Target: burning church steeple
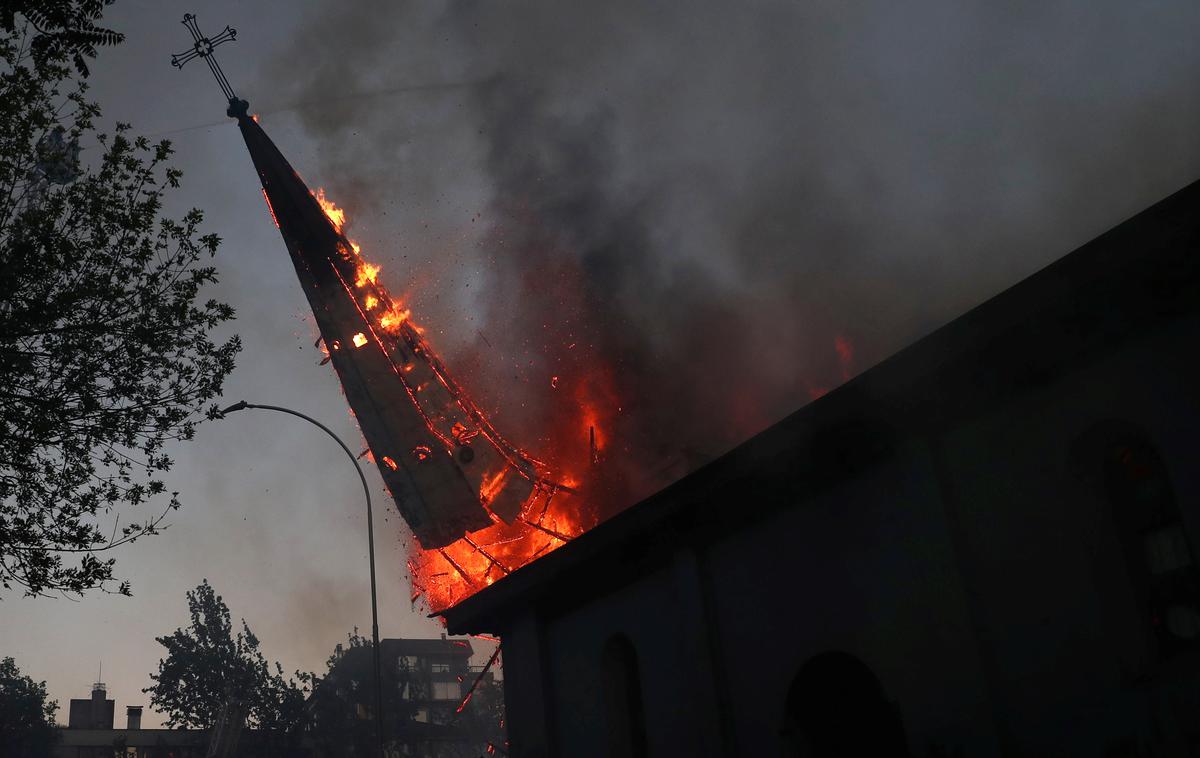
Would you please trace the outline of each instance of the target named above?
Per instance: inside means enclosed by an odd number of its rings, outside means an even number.
[[[536,506],[544,513],[547,502],[562,487],[550,480],[544,466],[501,437],[457,383],[408,318],[408,313],[377,281],[378,267],[368,264],[342,230],[343,217],[321,195],[312,192],[251,115],[246,101],[238,98],[212,55],[213,47],[236,36],[230,27],[214,38],[203,37],[190,14],[183,20],[196,41],[192,49],[171,60],[178,67],[199,56],[209,65],[229,102],[228,115],[236,119],[258,174],[270,212],[284,240],[328,354],[375,461],[398,507],[423,549],[436,550],[470,582],[461,565],[440,549],[464,539],[494,562],[468,535],[501,524],[522,524],[542,529],[524,518]]]

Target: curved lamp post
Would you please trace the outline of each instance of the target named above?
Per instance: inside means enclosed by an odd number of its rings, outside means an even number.
[[[379,756],[383,757],[383,734],[382,691],[375,563],[373,532],[372,502],[368,484],[356,457],[347,445],[330,429],[318,421],[300,412],[279,406],[256,404],[241,401],[220,411],[221,418],[230,413],[246,409],[265,409],[284,413],[301,418],[318,427],[337,442],[352,462],[361,482],[366,500],[370,573],[374,682],[376,736]]]

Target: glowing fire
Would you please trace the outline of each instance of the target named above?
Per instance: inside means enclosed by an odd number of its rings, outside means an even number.
[[[323,189],[318,189],[315,197],[326,216],[335,227],[339,233],[342,231],[345,221],[345,211],[339,208],[326,198]]]
[[[562,545],[596,523],[576,488],[599,459],[607,438],[601,422],[613,415],[602,413],[600,405],[618,406],[602,373],[572,382],[571,397],[576,409],[570,428],[557,429],[543,441],[550,453],[544,463],[511,446],[496,434],[483,413],[445,372],[419,326],[413,323],[410,310],[395,302],[379,280],[380,266],[363,260],[360,245],[344,238],[349,249],[343,251],[355,265],[354,291],[348,290],[373,328],[350,338],[357,348],[382,338],[403,340],[427,359],[439,381],[479,425],[472,428],[458,422],[447,430],[439,428],[430,417],[425,420],[431,432],[451,450],[482,433],[507,457],[507,464],[484,476],[479,493],[480,503],[489,507],[512,476],[525,476],[535,487],[511,524],[493,515],[494,525],[469,534],[442,549],[423,550],[414,544],[408,560],[414,602],[422,596],[433,611],[447,608],[521,566]],[[338,232],[342,234],[347,215],[319,190],[315,197]],[[409,387],[410,396],[424,416],[419,398],[427,383]],[[419,446],[405,453],[420,459],[435,453],[429,447]],[[569,377],[556,375],[550,383],[553,390],[568,385]],[[395,471],[398,464],[385,454],[379,460]],[[541,479],[542,466],[555,472],[554,480]],[[411,363],[396,366],[401,373],[413,370]],[[552,439],[571,440],[570,444],[554,444]],[[530,462],[538,468],[532,472],[525,468]]]
[[[279,228],[279,223],[269,197],[265,188],[263,188],[262,193],[267,205],[272,220],[277,229]]]
[[[362,262],[358,268],[355,281],[355,286],[362,287],[369,283],[375,284],[381,266]],[[357,254],[358,250],[356,247],[355,251]]]
[[[411,311],[407,309],[401,310],[394,307],[381,316],[379,322],[380,326],[386,330],[390,331],[409,318]]]
[[[491,502],[501,489],[511,469],[507,466],[490,476],[485,476],[479,492],[480,500],[486,504]]]
[[[314,197],[339,235],[340,260],[333,271],[361,319],[361,333],[336,335],[366,351],[381,350],[432,437],[430,446],[377,452],[380,463],[394,472],[403,464],[445,454],[458,455],[474,438],[481,438],[472,450],[476,464],[468,479],[493,522],[442,548],[424,549],[414,542],[407,563],[412,583],[412,602],[422,601],[437,613],[562,545],[596,524],[601,512],[609,513],[663,485],[658,467],[636,482],[643,459],[629,466],[630,438],[618,396],[616,367],[607,365],[602,353],[565,317],[559,325],[543,324],[548,338],[543,343],[556,351],[544,374],[520,378],[546,392],[538,401],[536,428],[522,430],[536,445],[537,458],[502,438],[479,406],[448,373],[404,302],[394,299],[380,281],[381,266],[365,261],[360,246],[343,234],[348,215],[318,190]],[[584,302],[583,274],[567,267],[537,281],[556,288],[557,303]],[[752,431],[767,423],[750,392],[729,392],[738,426]],[[850,378],[856,350],[850,340],[837,334],[830,345],[844,381]],[[339,340],[330,335],[323,365],[341,357]],[[825,392],[825,385],[803,385],[814,398]],[[489,408],[504,404],[493,388]],[[492,347],[480,330],[481,341]]]

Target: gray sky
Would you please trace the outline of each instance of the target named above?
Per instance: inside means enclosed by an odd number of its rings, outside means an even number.
[[[616,427],[636,494],[661,484],[640,469],[680,445],[715,454],[1200,175],[1200,55],[1194,42],[1200,11],[1195,2],[894,2],[600,3],[582,6],[540,0],[444,3],[121,2],[105,21],[129,34],[125,45],[102,53],[91,81],[107,117],[173,140],[185,182],[174,203],[206,208],[209,228],[222,236],[220,296],[235,306],[245,348],[226,397],[290,406],[327,422],[354,446],[359,438],[331,367],[318,368],[312,322],[240,137],[208,72],[196,62],[177,72],[167,62],[190,41],[179,19],[191,9],[209,34],[230,23],[240,38],[219,51],[228,77],[299,172],[350,210],[352,233],[393,291],[407,294],[417,320],[517,443],[550,414],[546,376],[562,369],[561,342],[578,333],[615,370],[623,410]],[[117,571],[133,582],[133,599],[96,595],[77,602],[6,597],[0,607],[0,649],[65,702],[86,695],[100,659],[116,705],[141,704],[161,649],[152,638],[187,622],[184,593],[206,576],[285,668],[316,669],[351,627],[369,630],[364,515],[355,477],[336,445],[299,421],[266,412],[246,412],[201,428],[193,442],[178,448],[169,484],[185,501],[166,532],[120,553]],[[381,624],[383,635],[436,635],[440,627],[409,609],[404,564],[405,529],[371,471],[377,498]],[[578,286],[560,291],[545,271],[578,277]]]

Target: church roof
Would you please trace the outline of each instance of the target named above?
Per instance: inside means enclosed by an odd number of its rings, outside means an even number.
[[[675,545],[702,544],[780,508],[799,507],[807,497],[886,458],[903,439],[934,434],[1093,361],[1127,341],[1177,319],[1200,312],[1200,185],[1198,181],[1166,198],[949,323],[791,415],[721,457],[547,555],[501,579],[442,613],[452,634],[493,632],[531,606],[564,609],[628,582],[671,559]]]

